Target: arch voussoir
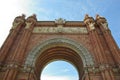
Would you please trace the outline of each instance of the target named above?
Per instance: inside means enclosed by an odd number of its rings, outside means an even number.
[[[62,38],[52,38],[54,39],[47,40],[41,43],[34,48],[32,50],[28,55],[26,59],[25,64],[26,66],[30,66],[34,68],[36,73],[40,73],[39,74],[35,75],[39,78],[43,69],[47,64],[48,63],[52,60],[66,60],[74,65],[78,71],[79,75],[79,77],[83,75],[83,71],[86,66],[93,66],[94,64],[94,60],[92,56],[87,49],[80,44],[79,44],[76,42],[70,39]]]

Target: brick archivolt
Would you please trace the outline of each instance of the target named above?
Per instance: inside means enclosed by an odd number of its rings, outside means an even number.
[[[40,56],[42,52],[51,47],[60,46],[68,47],[69,48],[73,50],[81,57],[84,67],[86,67],[86,65],[91,66],[95,65],[94,64],[94,60],[92,56],[88,51],[86,48],[85,48],[80,44],[79,44],[76,42],[72,40],[64,38],[54,38],[43,42],[39,44],[35,47],[29,52],[27,57],[25,63],[26,66],[30,66],[34,67],[35,66],[35,62],[38,57],[39,56]]]

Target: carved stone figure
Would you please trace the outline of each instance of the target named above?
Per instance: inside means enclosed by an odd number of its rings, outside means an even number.
[[[63,26],[61,25],[60,24],[57,28],[57,32],[63,32]]]
[[[28,21],[30,22],[26,22],[25,21],[26,25],[25,29],[31,28],[30,27],[32,23],[33,22]]]
[[[12,29],[15,29],[21,22],[18,21],[14,21],[13,24]]]
[[[64,24],[65,23],[65,19],[59,18],[60,19],[55,19],[55,23],[60,24]]]
[[[105,28],[103,29],[108,30],[108,23],[106,21],[105,23],[101,23],[101,25]]]
[[[22,16],[20,16],[16,17],[13,23],[12,29],[15,29],[19,24],[24,22],[25,16],[23,13]]]
[[[95,28],[94,24],[95,26],[95,23],[91,23],[93,22],[89,23],[89,26],[90,30],[94,30]]]

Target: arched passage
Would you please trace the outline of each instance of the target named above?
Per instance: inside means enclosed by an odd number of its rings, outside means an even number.
[[[55,39],[51,39],[39,44],[37,47],[36,47],[29,53],[27,58],[26,59],[25,65],[29,66],[34,67],[34,70],[36,74],[37,78],[39,78],[41,74],[42,69],[50,62],[55,60],[59,60],[60,59],[65,60],[71,63],[75,66],[78,71],[79,75],[79,79],[81,75],[82,76],[84,72],[84,68],[87,64],[87,66],[91,66],[94,65],[94,61],[91,55],[87,50],[86,48],[85,48],[81,45],[72,40],[64,38],[53,38]]]
[[[35,69],[36,73],[41,75],[41,73],[44,67],[50,62],[56,60],[65,60],[69,62],[75,66],[79,74],[79,77],[82,76],[84,68],[83,70],[83,64],[81,59],[79,55],[77,54],[76,53],[76,52],[70,49],[65,47],[57,46],[58,47],[53,47],[46,50],[37,58],[35,65],[36,68]],[[37,76],[39,76],[38,74]]]
[[[56,60],[54,61],[53,61],[47,64],[44,68],[41,75],[41,80],[79,80],[78,72],[74,65],[69,62],[62,60]]]

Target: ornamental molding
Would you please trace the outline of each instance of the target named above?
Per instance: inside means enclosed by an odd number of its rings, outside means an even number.
[[[95,73],[93,74],[103,72],[107,70],[109,71],[110,70],[114,72],[115,73],[119,73],[120,69],[117,67],[112,66],[108,65],[101,64],[100,66],[96,67],[97,66],[84,67],[85,73]]]
[[[101,64],[103,65],[97,66],[97,67],[93,65],[94,66],[88,66],[84,67],[84,70],[86,74],[89,73],[95,73],[93,74],[99,73],[106,70],[111,70],[115,73],[119,73],[120,69],[119,67],[109,66],[111,65],[107,65]],[[17,69],[21,71],[22,72],[29,72],[33,73],[34,72],[34,68],[31,64],[31,66],[27,65],[20,65],[12,63],[10,64],[5,64],[1,66],[0,65],[0,70],[4,71],[8,69]]]
[[[27,57],[26,58],[25,65],[34,67],[35,66],[35,62],[38,56],[40,56],[43,51],[51,47],[51,45],[54,46],[56,45],[59,46],[57,45],[61,46],[65,46],[71,49],[72,49],[77,52],[77,53],[81,58],[83,62],[84,68],[87,64],[89,66],[94,65],[94,60],[91,54],[92,53],[89,53],[87,49],[82,46],[82,45],[77,43],[72,40],[64,38],[52,38],[54,39],[50,39],[43,42],[39,44],[35,47],[29,52]]]
[[[82,33],[88,33],[87,29],[85,28],[87,27],[64,27],[61,25],[57,26],[59,27],[36,27],[33,29],[33,33],[75,33],[73,34]]]

